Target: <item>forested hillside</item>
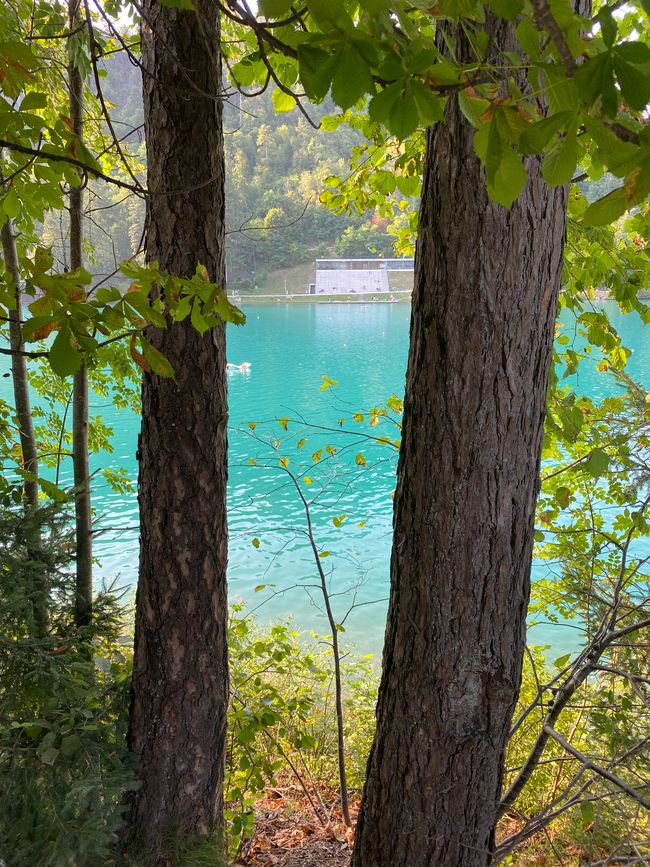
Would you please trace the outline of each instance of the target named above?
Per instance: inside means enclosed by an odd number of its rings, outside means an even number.
[[[279,114],[273,101],[274,87],[269,87],[260,95],[248,99],[235,90],[228,92],[224,109],[227,227],[226,251],[228,288],[243,291],[263,289],[269,271],[310,263],[316,258],[325,255],[355,257],[392,254],[392,238],[386,234],[386,221],[375,215],[337,215],[319,202],[324,179],[333,174],[346,176],[351,150],[363,140],[357,132],[346,125],[331,133],[313,127],[296,108]],[[90,205],[87,247],[97,273],[110,273],[120,261],[134,254],[141,246],[145,207],[142,200],[117,188],[111,192],[113,207],[106,201],[107,191],[102,188],[102,200]],[[144,157],[144,141],[140,71],[122,54],[113,55],[106,64],[105,93],[115,108],[115,126],[120,136],[134,130],[125,141],[129,152]],[[57,214],[47,221],[44,241],[63,252],[65,235]],[[336,108],[329,98],[320,105],[307,105],[310,118],[316,125]],[[290,286],[292,291],[300,291],[307,286]]]

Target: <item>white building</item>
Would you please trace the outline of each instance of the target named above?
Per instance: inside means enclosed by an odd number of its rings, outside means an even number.
[[[315,266],[315,282],[309,285],[309,294],[339,294],[343,295],[385,292],[391,291],[389,272],[398,271],[413,271],[414,259],[317,259]]]

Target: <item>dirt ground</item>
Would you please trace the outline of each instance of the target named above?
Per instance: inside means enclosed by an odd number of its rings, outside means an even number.
[[[256,824],[252,839],[245,845],[237,864],[248,867],[349,867],[353,838],[352,832],[344,826],[339,808],[315,809],[304,794],[294,786],[290,784],[266,792],[266,797],[256,804]],[[359,803],[351,803],[352,816],[355,821]]]

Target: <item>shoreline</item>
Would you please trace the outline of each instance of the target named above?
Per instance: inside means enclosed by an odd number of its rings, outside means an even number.
[[[322,294],[316,295],[304,293],[298,294],[250,294],[236,296],[229,294],[228,298],[231,303],[241,306],[248,304],[276,304],[280,303],[291,304],[317,304],[321,303],[342,304],[357,304],[402,303],[409,302],[412,292],[411,290],[395,290],[391,292],[359,294]]]
[[[228,298],[230,302],[238,306],[283,304],[290,305],[315,304],[365,305],[372,304],[410,303],[412,290],[394,290],[390,292],[359,294],[324,294],[314,295],[305,293],[293,294],[249,294],[237,296],[229,293]],[[615,301],[607,291],[597,290],[591,300],[586,294],[583,299],[599,302]],[[650,289],[638,291],[637,298],[642,301],[650,301]]]

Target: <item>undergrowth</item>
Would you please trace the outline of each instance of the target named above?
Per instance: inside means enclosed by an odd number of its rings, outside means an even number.
[[[117,854],[126,793],[136,785],[135,765],[126,748],[131,656],[131,619],[114,594],[102,593],[96,599],[92,636],[74,629],[70,539],[56,510],[44,510],[35,517],[41,546],[34,552],[34,527],[25,532],[24,519],[8,513],[0,517],[0,857],[11,867],[98,867],[102,865],[144,867],[146,861],[126,861]],[[233,605],[230,617],[231,702],[226,767],[226,813],[229,854],[235,855],[254,830],[256,802],[268,788],[291,776],[312,813],[308,820],[325,825],[336,815],[337,755],[333,660],[328,636],[303,637],[291,623],[259,624],[239,605]],[[547,863],[589,864],[616,852],[620,857],[647,856],[648,822],[643,810],[625,800],[604,781],[597,780],[590,785],[588,797],[560,815],[550,831],[527,841],[525,857],[517,850],[502,863],[523,864],[528,857],[547,858]],[[612,684],[603,675],[586,686],[579,700],[562,714],[562,730],[574,746],[593,755],[611,756],[638,740],[647,719],[628,695],[614,694]],[[349,655],[344,659],[346,752],[351,789],[360,795],[373,734],[378,665],[372,657]],[[550,746],[526,789],[502,823],[502,836],[536,815],[543,814],[576,774],[576,766],[557,744]],[[190,841],[171,834],[166,846],[168,863],[177,867],[212,867],[222,863],[220,840]],[[524,708],[535,696],[540,681],[549,682],[554,672],[541,650],[532,650],[525,664],[519,708]],[[516,773],[537,734],[542,707],[527,718],[510,742],[506,776]],[[48,588],[49,632],[39,637],[25,588],[36,585]],[[647,779],[647,750],[634,758],[625,771]]]

